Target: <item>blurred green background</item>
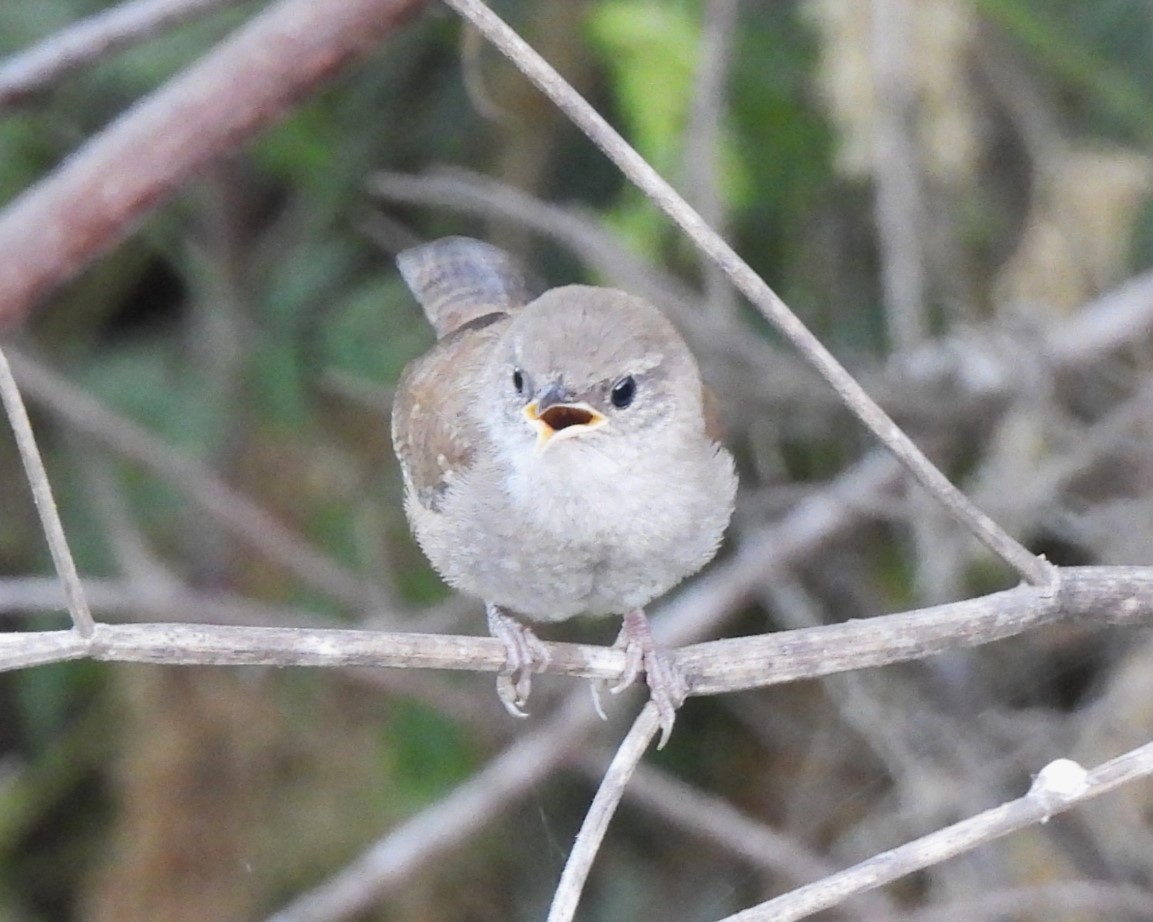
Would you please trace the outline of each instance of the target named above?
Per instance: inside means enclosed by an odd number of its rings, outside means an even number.
[[[515,252],[545,286],[580,281],[628,286],[639,264],[655,287],[688,294],[673,311],[722,399],[744,489],[730,543],[781,516],[870,449],[869,439],[640,194],[492,49],[434,3],[367,60],[341,75],[283,122],[204,171],[130,237],[37,309],[13,342],[72,387],[28,393],[69,537],[101,618],[375,626],[482,633],[479,605],[454,602],[407,535],[386,424],[391,384],[433,337],[391,264],[398,248],[449,233],[484,237]],[[1045,380],[958,422],[951,393],[911,393],[887,376],[920,344],[897,336],[884,273],[893,248],[879,233],[877,190],[891,167],[875,146],[886,102],[875,92],[871,3],[745,1],[724,40],[720,93],[699,98],[702,25],[725,5],[697,0],[544,0],[496,7],[713,220],[748,261],[1001,522],[1058,563],[1149,563],[1147,426],[1135,424],[1072,476],[1033,495],[1039,478],[1093,440],[1094,425],[1139,396],[1147,356],[1142,348],[1074,383]],[[0,676],[0,921],[257,919],[323,880],[392,826],[438,799],[531,725],[505,720],[486,675],[371,676],[303,670],[195,669],[70,663]],[[922,325],[933,338],[990,329],[1032,344],[1149,260],[1153,249],[1153,7],[1119,0],[929,0],[911,5],[901,83],[912,104],[900,114],[918,171]],[[1071,632],[932,664],[867,675],[868,689],[813,683],[688,704],[660,767],[731,801],[839,866],[1025,789],[1028,773],[1081,740],[1101,700],[1131,746],[1149,737],[1148,697],[1121,680],[1141,672],[1130,638]],[[1010,578],[964,541],[934,570],[910,501],[847,534],[739,614],[732,635],[791,626],[788,598],[819,621],[863,617],[1007,586]],[[414,878],[364,919],[541,919],[594,781],[570,769],[535,789],[498,825]],[[0,114],[0,201],[10,200],[261,7],[247,2],[117,53]],[[581,919],[713,919],[786,888],[788,881],[634,808],[623,810],[595,871]],[[1088,879],[1153,891],[1145,798],[1108,850],[1088,821],[1064,839],[1035,832],[910,880],[893,892],[898,905],[963,907],[989,890]],[[62,614],[39,583],[52,569],[11,440],[0,438],[0,617],[6,631],[63,626]],[[202,497],[231,489],[258,503],[322,557],[330,579],[300,575],[206,509]],[[78,0],[0,4],[0,55],[12,55],[106,5]],[[571,625],[545,636],[610,643],[617,625]],[[93,396],[117,416],[78,424],[77,393]],[[540,680],[534,718],[573,683]],[[1141,913],[1045,912],[1048,918],[1153,918]],[[195,460],[195,478],[171,458]]]

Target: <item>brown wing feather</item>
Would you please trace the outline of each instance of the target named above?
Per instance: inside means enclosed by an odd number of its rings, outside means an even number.
[[[707,436],[715,442],[723,444],[726,429],[720,402],[713,391],[708,386],[702,385],[702,403],[705,431]]]
[[[473,406],[476,391],[486,359],[509,319],[505,313],[491,313],[472,320],[442,339],[426,354],[410,363],[403,372],[397,389],[392,418],[392,438],[408,491],[422,506],[435,511],[439,509],[442,496],[454,478],[471,468],[480,434]]]

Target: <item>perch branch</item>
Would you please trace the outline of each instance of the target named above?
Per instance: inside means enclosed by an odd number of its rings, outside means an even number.
[[[1059,591],[1027,585],[973,599],[896,614],[770,634],[693,644],[671,652],[694,696],[720,694],[929,657],[952,650],[975,647],[1053,623],[1144,624],[1153,621],[1153,567],[1064,567]],[[57,650],[55,660],[89,657],[101,661],[158,663],[184,665],[358,666],[498,672],[506,663],[501,642],[485,637],[313,628],[244,627],[229,625],[154,623],[150,624],[97,624],[91,636],[83,639],[71,631],[0,634],[0,671],[51,661],[48,651]],[[624,667],[624,652],[608,647],[546,642],[551,658],[548,673],[602,680],[617,679]],[[733,602],[725,586],[712,585],[710,602],[719,607]],[[737,561],[725,576],[739,585],[748,561]],[[34,650],[30,662],[25,645]]]

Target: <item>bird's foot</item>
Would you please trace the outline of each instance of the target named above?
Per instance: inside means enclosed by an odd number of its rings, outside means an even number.
[[[635,609],[625,614],[621,632],[613,646],[623,648],[626,656],[626,666],[616,684],[611,687],[610,692],[616,695],[632,685],[643,670],[650,689],[650,696],[658,711],[662,733],[658,748],[663,748],[671,735],[677,711],[685,699],[688,689],[684,677],[669,654],[656,648],[643,609]]]
[[[529,715],[524,709],[531,690],[531,677],[533,673],[543,671],[549,663],[550,656],[546,647],[537,637],[534,632],[497,605],[486,602],[487,621],[490,634],[502,643],[506,652],[506,664],[497,678],[497,694],[506,710],[514,717],[525,718]]]

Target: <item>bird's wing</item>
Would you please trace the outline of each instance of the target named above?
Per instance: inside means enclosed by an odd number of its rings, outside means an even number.
[[[409,495],[427,509],[438,512],[445,492],[457,478],[466,474],[473,464],[478,443],[484,437],[475,408],[478,387],[486,360],[510,318],[508,314],[496,312],[473,318],[437,342],[430,351],[407,366],[398,384],[392,418],[392,437]]]
[[[439,239],[404,251],[397,255],[397,264],[406,283],[422,306],[438,337],[443,338],[476,319],[495,312],[510,312],[523,306],[528,300],[527,284],[522,270],[506,252],[485,242],[466,237],[455,236]]]
[[[702,384],[702,405],[706,437],[719,444],[723,444],[726,431],[725,422],[720,401],[709,387]]]

